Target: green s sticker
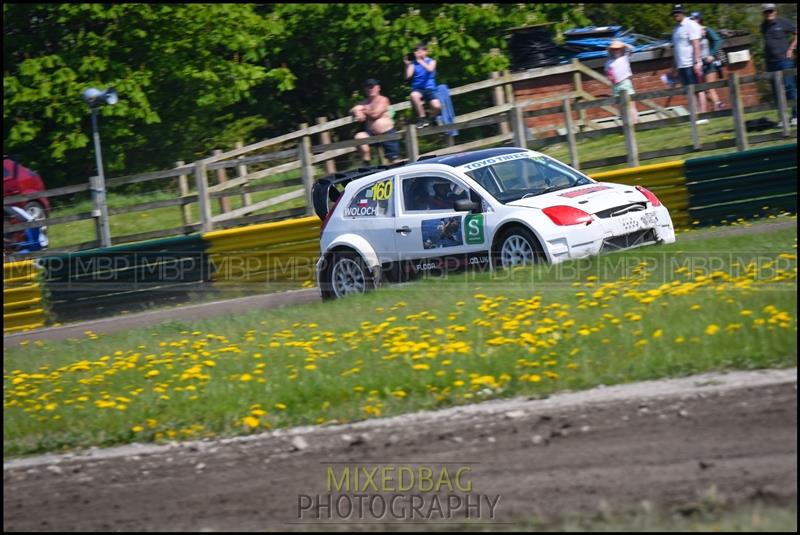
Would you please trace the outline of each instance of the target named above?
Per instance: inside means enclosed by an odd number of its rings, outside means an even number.
[[[465,221],[464,225],[465,229],[465,242],[472,245],[484,243],[484,221],[483,214],[472,214],[465,217]]]

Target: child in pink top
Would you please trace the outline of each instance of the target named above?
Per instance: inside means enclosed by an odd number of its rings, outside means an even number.
[[[630,55],[633,48],[632,46],[616,39],[607,47],[609,58],[605,64],[605,69],[607,76],[613,85],[613,95],[618,96],[623,89],[630,95],[635,94],[632,82],[632,72],[630,64]],[[638,114],[635,103],[631,100],[629,111],[632,124],[636,124],[638,118]]]

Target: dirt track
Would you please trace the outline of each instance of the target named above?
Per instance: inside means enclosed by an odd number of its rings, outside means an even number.
[[[733,503],[756,498],[786,503],[797,501],[797,396],[796,369],[707,375],[557,395],[545,400],[508,400],[337,427],[296,429],[240,439],[169,446],[127,447],[71,457],[50,456],[9,461],[4,465],[4,530],[246,530],[320,529],[299,518],[298,495],[326,493],[325,469],[330,466],[375,466],[423,464],[434,467],[470,465],[474,495],[501,495],[492,520],[482,513],[479,521],[496,523],[485,528],[503,529],[532,516],[626,508],[646,500],[659,507],[687,506],[713,486]],[[398,525],[332,523],[336,518],[322,526],[329,529],[398,529]],[[403,529],[425,526],[404,524]]]

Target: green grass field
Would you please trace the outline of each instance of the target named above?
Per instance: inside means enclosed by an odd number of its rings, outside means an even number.
[[[514,530],[531,532],[554,531],[581,532],[764,532],[788,532],[792,533],[797,531],[797,509],[795,504],[783,507],[755,502],[732,507],[721,507],[717,504],[709,503],[701,504],[697,511],[691,514],[672,513],[641,508],[625,514],[599,514],[567,517],[554,520],[535,520],[515,526]]]
[[[28,343],[6,348],[4,359],[4,455],[13,456],[91,446],[246,434],[277,427],[350,421],[518,395],[541,396],[560,391],[716,370],[795,366],[797,352],[796,227],[756,234],[683,240],[698,231],[680,233],[676,244],[643,248],[564,264],[486,273],[470,272],[385,287],[374,293],[341,300],[190,322],[179,321],[103,336],[88,332],[79,340]]]

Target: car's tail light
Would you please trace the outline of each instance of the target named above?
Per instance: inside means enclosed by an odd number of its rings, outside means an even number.
[[[591,224],[592,219],[590,214],[580,209],[564,205],[559,205],[543,209],[543,211],[556,225],[563,226],[583,224]]]
[[[339,197],[328,211],[323,220],[320,227],[320,239],[322,236],[322,234],[325,228],[337,206],[340,201],[344,196],[342,193]]]
[[[648,200],[652,205],[654,207],[660,206],[661,204],[660,200],[658,199],[656,195],[649,190],[641,186],[635,186],[635,188],[643,194]]]

